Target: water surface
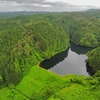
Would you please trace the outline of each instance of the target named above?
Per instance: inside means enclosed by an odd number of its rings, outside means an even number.
[[[49,59],[47,59],[40,63],[40,66],[55,73],[62,75],[71,74],[83,75],[87,76],[90,75],[90,74],[87,69],[85,61],[87,58],[86,53],[92,49],[90,48],[89,48],[78,46],[71,42],[71,47],[68,49],[58,54],[57,54]]]

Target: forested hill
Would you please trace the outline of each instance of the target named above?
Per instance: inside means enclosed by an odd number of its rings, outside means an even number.
[[[99,84],[99,82],[98,78],[93,79],[93,77],[88,79],[88,78],[81,76],[82,77],[71,76],[61,77],[57,75],[51,73],[40,68],[38,68],[38,65],[42,60],[47,59],[56,54],[66,49],[70,46],[69,41],[71,41],[77,44],[77,45],[89,47],[96,47],[100,46],[100,20],[99,15],[100,11],[98,11],[74,12],[51,13],[45,14],[39,14],[16,16],[16,14],[10,18],[9,19],[9,15],[3,15],[6,17],[0,19],[0,89],[0,100],[33,100],[66,100],[64,97],[71,99],[69,100],[73,100],[74,99],[70,98],[72,96],[76,98],[75,100],[78,100],[81,94],[81,98],[83,98],[83,94],[86,96],[84,100],[85,100],[89,97],[86,93],[86,91],[88,91],[90,96],[90,100],[91,100],[92,97],[95,100],[100,97],[98,97],[94,92],[90,95],[92,90],[89,89],[96,89],[97,93],[100,94],[98,88],[95,87]],[[74,77],[76,79],[74,79],[70,81],[70,79]],[[85,87],[84,92],[81,90]],[[92,56],[92,52],[88,55]],[[78,91],[78,95],[74,94]],[[76,90],[72,90],[73,88],[76,89]],[[97,52],[100,49],[98,48]],[[73,91],[71,93],[70,90],[71,90]],[[89,87],[94,86],[91,88]],[[91,61],[90,62],[92,65]],[[50,99],[47,98],[52,98]],[[53,98],[58,98],[56,99]]]
[[[50,12],[39,11],[41,12],[35,11],[37,12],[29,11],[19,11],[21,12],[17,11],[15,12],[0,12],[0,19],[9,18],[16,17],[17,16],[28,15],[41,14],[46,14]]]
[[[86,11],[85,10],[85,14],[86,14],[97,19],[100,18],[100,9],[91,9]]]
[[[69,47],[69,40],[70,40],[79,45],[84,46],[91,47],[95,47],[100,45],[100,29],[99,31],[100,23],[100,19],[93,16],[93,13],[91,16],[85,12],[65,12],[61,13],[55,13],[43,14],[39,14],[27,16],[19,16],[11,18],[8,18],[0,20],[0,56],[1,54],[0,60],[1,64],[0,65],[1,71],[0,73],[6,83],[13,83],[17,84],[21,79],[23,75],[23,74],[27,73],[27,70],[32,66],[36,64],[40,61],[53,55]],[[15,78],[13,81],[11,79]]]
[[[50,57],[57,53],[66,49],[69,47],[69,39],[68,35],[61,26],[59,26],[56,24],[51,23],[47,16],[33,15],[35,16],[23,16],[15,17],[11,19],[5,19],[0,21],[0,70],[1,68],[0,73],[5,83],[10,84],[8,83],[12,83],[17,84],[21,79],[23,75],[28,72],[28,71],[33,65],[37,64],[42,60]]]

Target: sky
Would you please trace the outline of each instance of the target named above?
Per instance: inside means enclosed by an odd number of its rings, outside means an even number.
[[[69,11],[83,11],[89,9],[100,9],[100,0],[0,0],[0,12],[16,11],[50,11],[54,12]]]

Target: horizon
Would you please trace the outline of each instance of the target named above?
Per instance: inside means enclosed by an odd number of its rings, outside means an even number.
[[[0,0],[0,12],[6,12],[21,11],[43,11],[58,12],[65,12],[80,11],[84,11],[90,9],[100,9],[100,1],[96,0],[91,0],[93,1],[87,0],[82,1],[78,0],[65,0],[67,1],[63,0]]]
[[[29,11],[25,10],[21,11],[0,11],[0,13],[12,13],[17,12],[15,13],[20,12],[43,12],[54,13],[52,12],[57,13],[58,13],[62,12],[60,13],[65,12],[82,12],[92,10],[90,11],[95,10],[100,10],[100,8],[98,9],[89,9],[76,11],[41,11],[43,10],[39,11]]]

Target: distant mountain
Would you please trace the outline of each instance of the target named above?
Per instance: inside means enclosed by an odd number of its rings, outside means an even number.
[[[100,9],[88,9],[90,10],[86,10],[86,12],[98,11],[100,11]]]
[[[17,16],[23,15],[27,15],[40,14],[45,14],[50,12],[46,12],[42,11],[40,12],[36,11],[37,12],[28,11],[30,12],[26,11],[19,11],[21,12],[17,11],[19,12],[0,12],[0,19],[3,18],[7,18]]]
[[[84,12],[84,13],[89,16],[96,19],[100,18],[100,9],[90,9]]]

